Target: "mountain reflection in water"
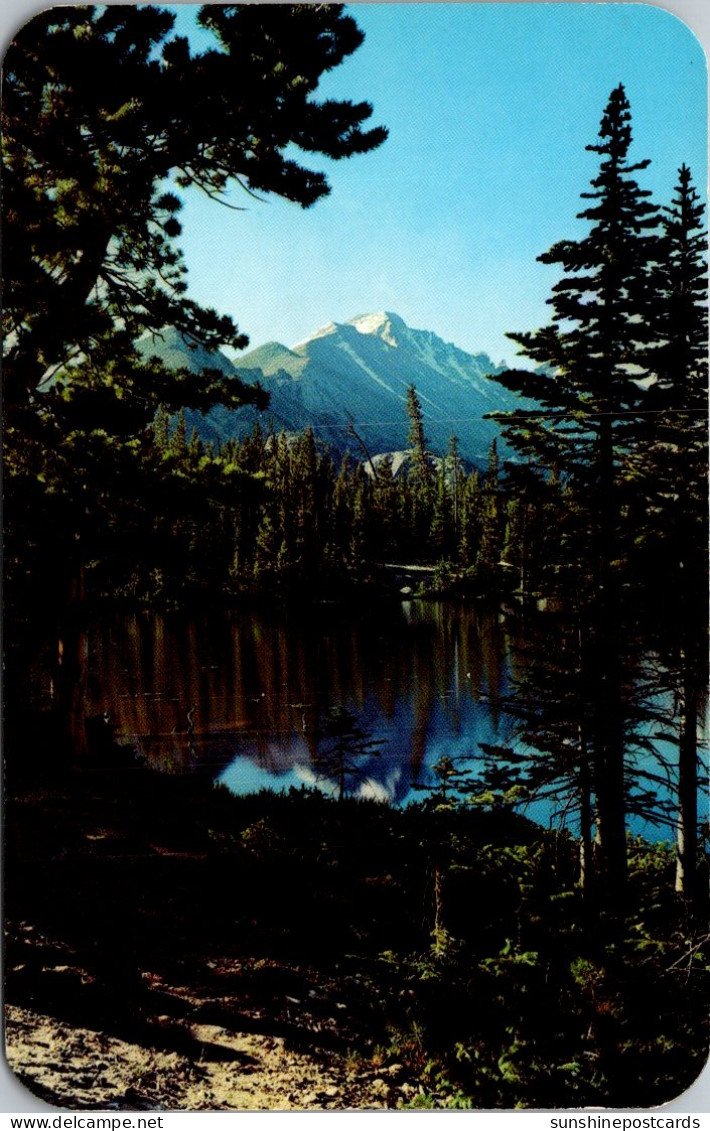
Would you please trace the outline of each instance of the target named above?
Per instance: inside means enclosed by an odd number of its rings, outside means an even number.
[[[505,620],[496,612],[442,602],[407,602],[361,610],[322,605],[300,613],[237,610],[201,615],[143,613],[103,618],[90,628],[87,715],[107,716],[118,741],[131,745],[154,767],[167,772],[199,771],[209,773],[237,793],[307,784],[333,793],[336,787],[317,763],[323,719],[334,706],[349,709],[369,739],[379,740],[378,754],[363,758],[352,792],[400,804],[417,795],[412,787],[433,781],[432,766],[442,757],[477,757],[480,743],[506,739],[507,725],[495,706],[509,684],[512,660]]]

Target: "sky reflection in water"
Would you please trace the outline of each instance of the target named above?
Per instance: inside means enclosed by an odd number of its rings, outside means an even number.
[[[109,716],[118,740],[131,745],[154,767],[166,772],[205,772],[237,793],[305,786],[336,795],[338,786],[316,764],[323,718],[332,707],[347,707],[370,739],[379,741],[379,755],[364,758],[347,792],[398,805],[423,797],[419,789],[434,782],[433,767],[443,755],[476,768],[481,743],[505,743],[512,738],[512,722],[499,708],[520,663],[512,620],[477,605],[414,601],[359,609],[325,605],[297,614],[280,611],[237,611],[193,617],[176,614],[140,613],[106,618],[91,628],[86,713]],[[528,815],[543,824],[553,823],[564,802],[544,801],[527,807]],[[636,831],[647,832],[646,822],[636,823]]]

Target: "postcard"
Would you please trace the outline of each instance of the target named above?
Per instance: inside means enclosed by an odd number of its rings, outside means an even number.
[[[702,45],[676,15],[644,3],[259,4],[57,6],[33,13],[6,47],[3,100],[5,1003],[7,1064],[31,1094],[57,1109],[112,1112],[383,1111],[412,1112],[654,1108],[677,1098],[704,1070],[708,1046],[707,75]]]

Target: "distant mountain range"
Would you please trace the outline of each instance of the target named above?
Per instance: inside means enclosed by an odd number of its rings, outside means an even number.
[[[275,341],[256,348],[233,363],[223,353],[190,346],[177,331],[167,331],[159,338],[145,336],[138,344],[144,356],[158,355],[168,366],[186,366],[195,372],[210,367],[248,382],[259,381],[270,394],[270,407],[262,414],[249,407],[235,411],[217,407],[208,414],[187,413],[188,428],[196,427],[203,439],[224,440],[245,435],[258,418],[264,427],[272,420],[276,430],[298,431],[310,424],[317,436],[338,451],[349,451],[362,458],[362,449],[347,427],[350,420],[371,454],[404,450],[408,426],[405,410],[406,387],[414,383],[422,408],[427,438],[433,453],[444,454],[452,434],[458,435],[461,457],[478,464],[484,463],[491,439],[499,434],[495,422],[485,419],[486,412],[511,410],[522,403],[490,377],[503,371],[484,353],[472,355],[444,341],[431,331],[412,329],[395,313],[380,312],[360,316],[342,324],[330,323],[290,349]]]

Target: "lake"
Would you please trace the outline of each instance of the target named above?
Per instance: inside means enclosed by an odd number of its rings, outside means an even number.
[[[106,616],[90,626],[85,713],[107,719],[118,741],[133,747],[153,767],[168,772],[201,772],[237,792],[307,786],[335,795],[338,788],[333,766],[322,766],[323,730],[332,708],[346,708],[373,746],[358,760],[357,775],[348,778],[348,792],[399,806],[422,796],[421,789],[436,780],[432,768],[440,758],[470,759],[472,767],[480,757],[480,743],[504,743],[512,738],[514,724],[499,707],[519,663],[515,621],[476,603],[406,601],[367,607],[318,604],[299,611],[239,609],[199,615],[146,612]],[[557,819],[554,800],[527,807],[528,814],[545,825]],[[635,822],[636,831],[646,831],[645,822]]]
[[[356,792],[400,804],[412,797],[414,785],[431,781],[430,767],[442,756],[476,756],[479,742],[492,742],[508,733],[495,703],[508,686],[510,675],[510,640],[501,616],[443,602],[408,602],[350,610],[336,605],[314,606],[301,613],[235,610],[201,615],[142,613],[105,617],[90,627],[87,715],[107,715],[119,741],[130,743],[154,768],[210,772],[239,793],[261,787],[282,788],[300,784],[328,786],[313,770],[320,730],[328,710],[340,706],[352,712],[368,737],[381,743],[378,755],[365,767]]]

